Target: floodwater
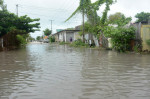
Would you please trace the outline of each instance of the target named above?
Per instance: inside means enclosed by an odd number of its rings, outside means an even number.
[[[12,51],[0,52],[0,99],[150,99],[150,55],[144,55],[128,53],[119,53],[112,51],[101,51],[96,49],[84,48],[72,48],[67,46],[61,45],[39,44],[30,44],[24,49]]]

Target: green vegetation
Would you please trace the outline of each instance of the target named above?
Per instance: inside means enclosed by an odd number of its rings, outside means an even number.
[[[55,42],[55,37],[51,36],[49,38],[50,43],[51,42]]]
[[[39,36],[37,36],[36,39],[38,41],[42,38]]]
[[[147,42],[146,43],[150,46],[150,39],[149,39],[145,41]]]
[[[112,47],[116,50],[120,52],[126,52],[124,51],[129,50],[130,46],[130,42],[134,37],[135,29],[133,27],[129,28],[119,28],[109,27],[106,29],[111,29],[106,31],[109,32],[107,31],[111,32],[107,35],[110,35],[108,36],[112,38]]]
[[[70,46],[75,47],[89,47],[89,45],[84,43],[83,43],[81,39],[79,39],[75,41],[70,44]]]
[[[134,46],[134,49],[133,47],[134,52],[135,52],[139,53],[140,51],[140,47],[141,46],[138,45]]]
[[[23,46],[27,44],[27,42],[25,38],[21,35],[17,34],[19,35],[16,35],[17,41],[19,46]]]
[[[110,9],[110,5],[111,5],[117,1],[111,0],[97,0],[96,2],[92,3],[91,4],[91,0],[80,0],[80,4],[79,6],[66,21],[67,21],[71,18],[77,13],[84,13],[87,17],[88,21],[84,23],[84,31],[87,33],[93,33],[98,39],[101,36],[105,35],[107,37],[113,38],[112,39],[113,48],[117,50],[117,51],[121,51],[123,52],[129,49],[130,42],[134,37],[135,29],[132,27],[127,27],[126,25],[131,21],[131,17],[125,17],[125,15],[119,12],[114,14],[115,15],[109,15],[111,16],[107,17],[108,12]],[[102,16],[98,16],[97,12],[99,9],[103,4],[105,4],[105,8],[102,14]],[[81,43],[82,46],[82,42],[75,41],[77,42],[73,42],[73,44],[78,46]],[[81,35],[83,35],[83,32],[80,32]],[[81,29],[83,28],[81,25]]]
[[[137,21],[135,22],[148,22],[148,21],[150,18],[150,13],[140,12],[142,13],[137,13],[135,17],[137,18]]]
[[[69,44],[71,43],[65,42],[60,42],[59,45],[62,45]]]
[[[3,11],[7,11],[7,5],[4,4],[4,0],[0,0],[0,7]]]
[[[103,29],[105,36],[112,38],[112,44],[114,49],[120,52],[126,52],[124,51],[129,50],[130,46],[130,43],[133,38],[134,40],[135,33],[135,29],[132,27],[125,26],[131,21],[131,18],[130,17],[126,17],[122,14],[121,13],[117,13],[113,15],[110,15],[108,22],[109,24],[113,25],[111,26],[107,26]],[[114,25],[116,25],[116,27],[113,26]]]
[[[49,30],[48,28],[43,31],[44,33],[44,35],[49,36],[51,34],[51,30]]]
[[[0,37],[8,33],[9,32],[11,32],[11,30],[21,30],[22,32],[22,34],[27,34],[31,32],[34,32],[40,29],[37,29],[41,27],[39,27],[40,23],[34,23],[32,22],[39,21],[39,19],[32,19],[29,17],[27,17],[27,15],[19,17],[18,17],[14,14],[7,11],[0,11],[0,22],[1,20],[0,24],[0,28],[1,34],[0,32]]]
[[[107,20],[107,14],[110,9],[110,5],[111,5],[116,1],[112,0],[97,0],[96,2],[92,3],[91,0],[80,0],[80,3],[78,7],[66,21],[67,21],[72,18],[75,14],[79,13],[83,13],[84,11],[84,13],[87,17],[88,21],[85,24],[85,32],[93,33],[93,34],[99,38],[100,34],[104,33],[103,32],[103,28],[105,27],[105,24]],[[103,12],[102,16],[98,16],[97,12],[102,5],[105,5],[105,8]],[[82,31],[80,34],[83,35]],[[81,28],[82,30],[82,27]]]
[[[13,13],[12,13],[7,10],[7,6],[5,5],[3,0],[0,0],[0,8],[3,10],[0,10],[0,37],[4,37],[3,38],[5,42],[4,41],[4,46],[6,49],[11,47],[10,46],[16,47],[22,45],[26,44],[26,41],[29,37],[29,33],[33,32],[38,31],[40,27],[40,23],[36,23],[40,20],[39,18],[35,19],[33,19],[29,17],[26,15],[18,17],[18,16]],[[9,37],[9,41],[8,39]]]

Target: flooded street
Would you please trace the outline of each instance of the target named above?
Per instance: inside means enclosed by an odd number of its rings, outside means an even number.
[[[84,48],[74,48],[62,45],[38,44],[28,44],[26,48],[14,51],[0,52],[0,99],[150,99],[150,55],[144,55],[128,53],[118,53],[111,51],[101,51],[96,49]]]

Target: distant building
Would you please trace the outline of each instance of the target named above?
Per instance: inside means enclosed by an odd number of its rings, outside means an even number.
[[[79,36],[79,31],[81,30],[63,30],[59,32],[58,32],[52,35],[55,37],[55,41],[58,42],[72,42],[78,39],[82,39],[80,35]]]
[[[80,25],[78,26],[77,26],[73,29],[57,31],[58,32],[52,35],[53,36],[55,37],[55,41],[58,42],[72,42],[79,39],[83,40],[83,36],[81,36],[79,32],[81,32],[80,27],[82,26]],[[85,43],[89,44],[89,41],[93,42],[92,43],[93,45],[93,43],[97,46],[99,46],[99,43],[97,38],[91,33],[85,33]]]
[[[56,29],[56,32],[59,32],[65,30],[63,29]]]

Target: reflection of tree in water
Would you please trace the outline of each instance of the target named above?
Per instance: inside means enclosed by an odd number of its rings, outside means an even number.
[[[0,63],[0,98],[9,97],[11,94],[23,89],[24,89],[29,86],[33,84],[31,83],[29,83],[28,80],[31,80],[33,75],[32,72],[36,71],[35,70],[34,63],[32,63],[32,64],[27,61],[32,60],[30,55],[28,55],[27,51],[25,49],[21,49],[21,50],[14,51],[2,52],[0,54],[0,60],[1,58]]]

